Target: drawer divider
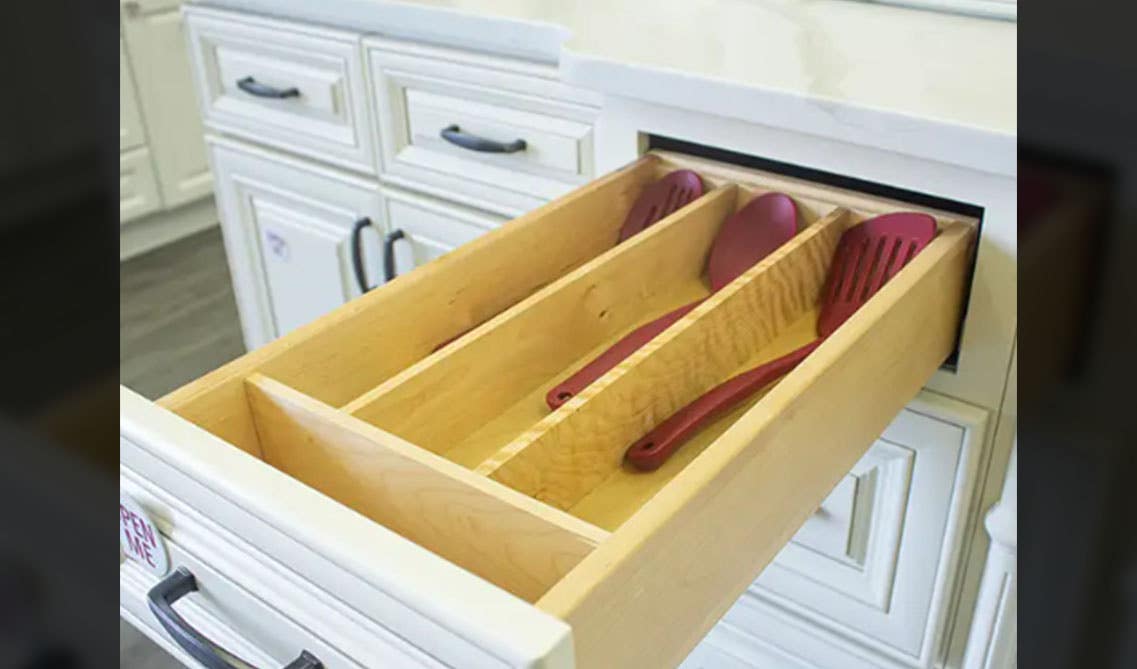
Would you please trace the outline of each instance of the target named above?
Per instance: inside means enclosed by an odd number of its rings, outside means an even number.
[[[707,429],[661,470],[649,476],[624,472],[623,455],[625,447],[684,405],[752,363],[756,355],[772,358],[812,339],[817,299],[823,285],[830,259],[840,237],[853,218],[848,210],[838,209],[820,219],[603,376],[559,410],[482,463],[476,471],[559,508],[570,510],[612,476],[628,480],[613,484],[616,492],[598,507],[601,516],[617,526],[624,516],[663,486],[719,433]],[[737,411],[715,423],[729,424]]]
[[[255,373],[245,380],[249,401],[266,462],[388,528],[529,601],[534,601],[609,535],[605,532],[476,474],[263,375]]]

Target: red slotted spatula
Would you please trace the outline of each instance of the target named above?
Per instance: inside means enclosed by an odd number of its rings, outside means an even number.
[[[627,216],[620,230],[617,244],[640,232],[701,196],[704,190],[702,181],[698,174],[690,170],[675,170],[645,188],[637,198]]]
[[[703,195],[704,187],[701,177],[692,170],[681,169],[673,171],[644,188],[637,198],[626,216],[618,235],[617,244],[640,232]],[[437,351],[475,328],[471,327],[438,344],[431,352]]]
[[[789,197],[780,193],[767,193],[752,200],[728,218],[718,231],[708,258],[706,270],[712,294],[731,282],[795,235],[798,231],[796,203]],[[671,325],[704,301],[698,300],[666,314],[636,329],[618,341],[573,375],[550,390],[546,396],[546,405],[555,410]]]
[[[935,237],[936,221],[926,214],[902,212],[882,215],[858,224],[843,233],[833,258],[823,293],[821,312],[818,319],[818,339],[790,353],[735,376],[704,394],[672,415],[628,448],[624,457],[637,469],[648,471],[657,469],[691,436],[702,427],[796,367]]]

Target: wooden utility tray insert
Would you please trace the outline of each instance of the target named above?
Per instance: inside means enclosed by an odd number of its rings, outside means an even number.
[[[571,624],[579,663],[585,666],[629,666],[630,661],[647,667],[677,661],[733,601],[953,349],[975,225],[939,216],[939,236],[799,367],[773,386],[703,430],[655,473],[638,472],[623,463],[623,449],[670,414],[732,375],[814,339],[820,290],[842,231],[871,215],[909,208],[806,184],[665,155],[650,156],[520,219],[161,399],[160,404],[354,510]],[[710,293],[702,270],[719,225],[730,213],[768,189],[787,192],[798,204],[804,231],[554,412],[546,408],[544,393],[639,324]],[[618,227],[640,188],[677,166],[693,166],[714,190],[630,240],[615,246]],[[480,322],[474,330],[435,353],[433,346]],[[667,644],[652,641],[659,628],[675,632]]]

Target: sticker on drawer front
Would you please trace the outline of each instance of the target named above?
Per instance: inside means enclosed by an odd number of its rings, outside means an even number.
[[[168,559],[165,546],[157,528],[139,504],[126,494],[120,494],[120,544],[124,554],[158,576],[164,576],[168,571]]]

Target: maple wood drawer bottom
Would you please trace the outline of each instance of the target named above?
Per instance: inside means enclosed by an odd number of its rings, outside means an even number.
[[[157,407],[123,390],[124,462],[141,472],[166,466],[190,505],[210,505],[209,516],[295,573],[444,663],[465,666],[666,666],[678,663],[759,573],[954,348],[975,225],[939,216],[939,235],[793,372],[705,429],[656,472],[638,472],[623,463],[623,450],[658,422],[735,373],[815,339],[819,297],[840,235],[853,224],[898,205],[755,173],[745,179],[717,172],[713,164],[654,154],[469,243],[161,399]],[[707,251],[723,219],[759,192],[784,191],[798,202],[803,231],[554,412],[544,406],[544,392],[636,325],[708,292],[700,279]],[[706,195],[621,244],[613,239],[635,193],[660,173],[692,165],[711,188]],[[548,261],[560,255],[565,263],[550,271]]]

